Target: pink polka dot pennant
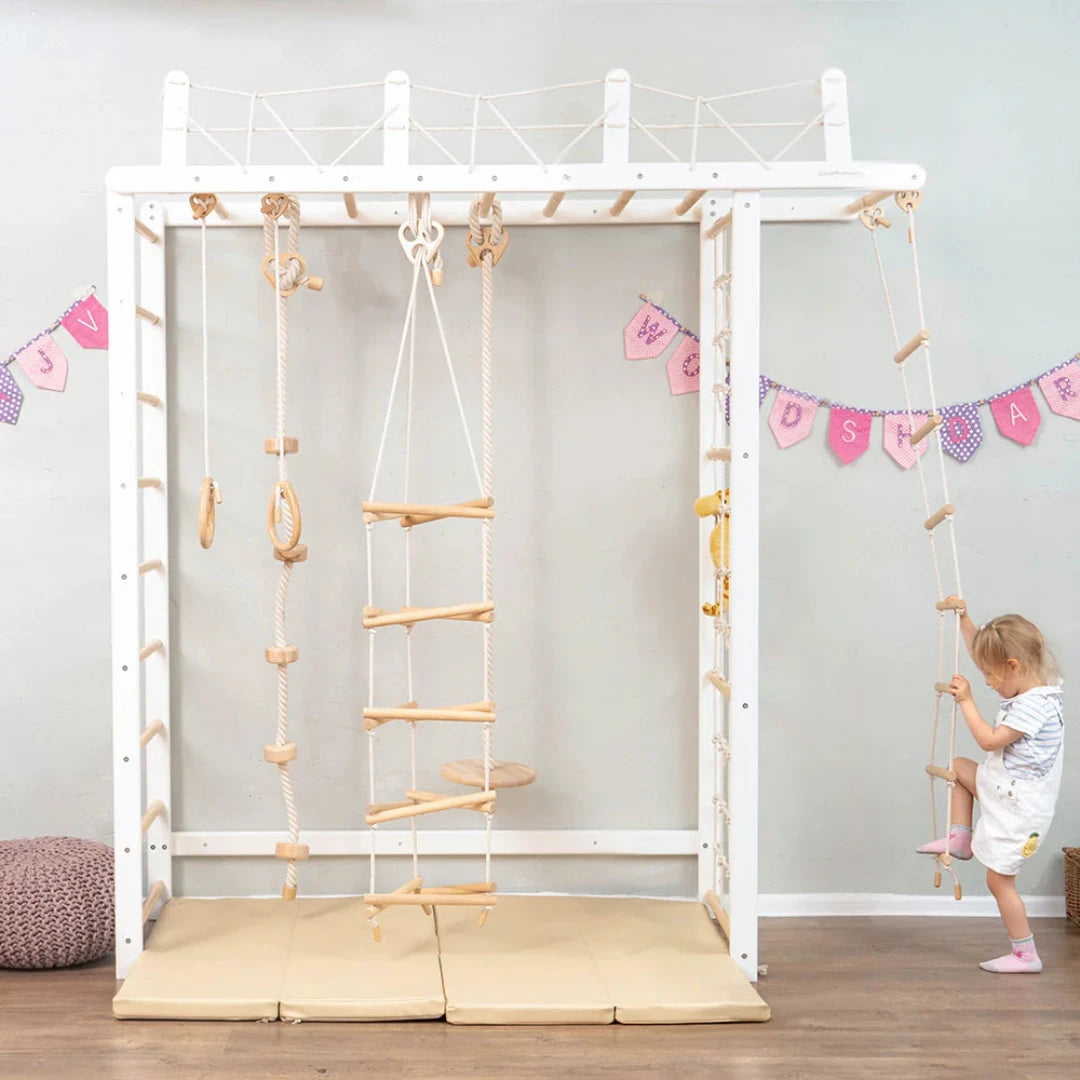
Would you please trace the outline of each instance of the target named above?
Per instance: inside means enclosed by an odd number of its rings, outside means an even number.
[[[915,446],[911,446],[911,433],[926,421],[927,413],[913,413],[910,418],[906,413],[889,413],[885,415],[883,429],[883,446],[887,453],[904,469],[910,469],[926,451],[928,440],[924,438]]]
[[[990,401],[991,410],[1001,434],[1025,446],[1030,445],[1034,439],[1041,422],[1041,417],[1031,389],[1027,385]]]
[[[33,340],[25,346],[13,358],[25,372],[35,386],[44,389],[61,392],[65,389],[68,372],[68,360],[53,337],[47,333]]]
[[[700,344],[697,338],[687,333],[667,362],[667,372],[671,393],[677,395],[699,391],[700,377]]]
[[[625,355],[628,360],[634,360],[654,358],[662,354],[674,340],[681,328],[665,311],[647,301],[639,310],[624,329],[624,347]]]
[[[785,449],[806,438],[810,433],[818,405],[815,399],[781,387],[778,391],[769,419],[769,425],[780,448]]]
[[[12,375],[7,364],[0,363],[0,421],[14,426],[17,422],[23,398],[22,392]]]
[[[1054,413],[1074,419],[1080,420],[1080,365],[1074,360],[1042,376],[1038,381],[1048,405]]]

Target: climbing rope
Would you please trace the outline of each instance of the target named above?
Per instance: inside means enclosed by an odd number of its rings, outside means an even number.
[[[889,227],[879,207],[863,210],[859,216],[869,231],[894,345],[896,365],[900,376],[909,428],[909,440],[927,428],[924,438],[932,438],[941,422],[934,385],[929,332],[925,330],[926,320],[916,236],[916,210],[921,200],[921,193],[906,191],[896,193],[895,201],[908,218],[908,237],[911,250],[913,281],[920,327],[919,334],[905,347],[901,343],[877,235],[879,227]],[[936,759],[941,723],[941,704],[951,673],[946,671],[946,616],[951,610],[954,616],[953,671],[959,671],[962,607],[947,607],[945,583],[935,535],[936,524],[945,523],[951,552],[952,575],[955,587],[950,594],[962,598],[958,549],[942,439],[936,438],[942,498],[941,509],[935,514],[922,454],[912,445],[921,491],[931,558],[938,598],[938,663],[931,737],[931,763]],[[952,828],[951,796],[954,785],[958,705],[953,697],[947,742],[948,765],[945,771],[945,822],[946,852],[936,856],[935,887],[940,887],[943,868],[952,877],[956,899],[962,898],[961,885],[952,867],[952,857],[948,850],[948,838]],[[917,430],[906,369],[907,356],[917,348],[923,352],[931,408],[927,422]],[[934,840],[940,836],[934,783],[938,776],[928,771],[931,822]]]

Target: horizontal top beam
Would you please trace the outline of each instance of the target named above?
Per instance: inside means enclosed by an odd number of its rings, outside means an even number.
[[[925,185],[926,171],[913,163],[855,162],[840,164],[813,162],[779,162],[766,166],[755,162],[629,163],[625,165],[579,164],[546,168],[533,165],[488,165],[480,166],[438,165],[317,167],[157,166],[115,167],[106,175],[108,190],[118,194],[185,194],[210,190],[220,195],[286,191],[298,194],[343,193],[385,194],[416,192],[468,194],[490,190],[500,193],[601,192],[685,192],[693,190],[746,191],[811,191],[919,190]]]

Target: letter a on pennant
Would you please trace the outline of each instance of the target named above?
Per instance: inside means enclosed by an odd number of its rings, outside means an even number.
[[[23,347],[15,356],[15,360],[26,373],[36,387],[61,392],[65,389],[68,367],[67,358],[50,334],[44,334]]]
[[[818,406],[815,400],[785,389],[779,389],[769,419],[769,425],[780,447],[785,449],[806,438],[810,433],[814,417]]]
[[[1001,434],[1025,446],[1031,444],[1041,423],[1041,417],[1030,387],[1025,386],[1001,397],[993,399],[990,403],[991,410]]]
[[[829,424],[829,441],[830,445],[843,465],[851,463],[868,449],[871,430],[872,414],[867,412],[835,407],[830,409]]]
[[[673,352],[667,363],[667,373],[672,395],[678,395],[699,391],[700,359],[700,342],[687,334],[681,343]]]
[[[1040,378],[1039,383],[1049,407],[1054,413],[1074,419],[1080,420],[1080,365],[1074,360],[1059,369]]]
[[[104,306],[91,294],[71,308],[61,319],[61,323],[80,346],[86,349],[108,349],[108,313]]]
[[[626,359],[633,360],[655,358],[663,353],[680,331],[680,327],[665,313],[653,304],[646,302],[624,329],[624,348]]]
[[[884,418],[883,447],[903,469],[909,469],[927,449],[927,439],[923,439],[916,447],[911,446],[912,421],[916,429],[926,421],[927,413],[913,413],[910,420],[907,413],[889,413]]]

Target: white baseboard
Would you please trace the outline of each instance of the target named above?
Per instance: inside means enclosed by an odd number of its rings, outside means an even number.
[[[958,902],[943,890],[941,894],[835,893],[779,894],[759,894],[759,916],[767,917],[895,916],[930,916],[979,917],[998,916],[998,910],[993,897],[986,895],[970,896]],[[1028,913],[1031,917],[1065,917],[1065,900],[1063,896],[1029,896],[1024,898]]]

